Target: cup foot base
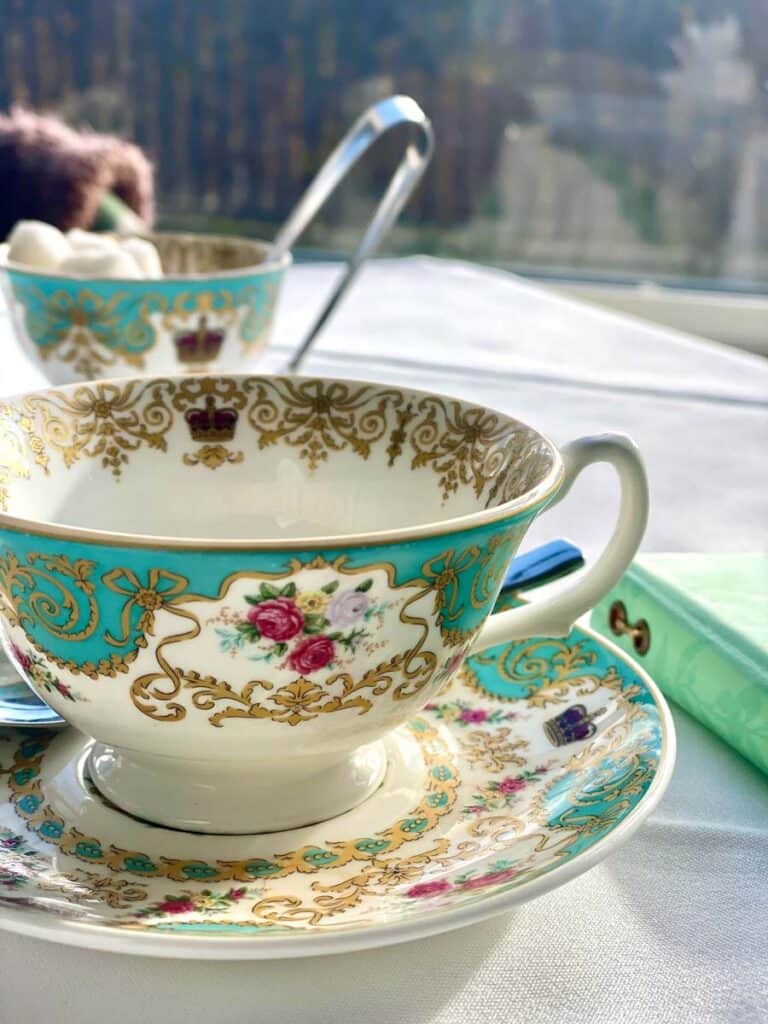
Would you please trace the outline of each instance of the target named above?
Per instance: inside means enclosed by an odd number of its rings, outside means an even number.
[[[388,763],[384,743],[380,740],[331,759],[293,764],[286,769],[260,763],[198,761],[149,755],[95,742],[88,757],[88,772],[96,789],[120,810],[151,823],[185,831],[226,835],[253,835],[302,827],[339,816],[363,802],[381,785]]]

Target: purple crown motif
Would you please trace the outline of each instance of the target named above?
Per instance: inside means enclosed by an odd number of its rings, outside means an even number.
[[[205,400],[205,408],[194,408],[187,411],[185,417],[190,429],[192,439],[196,441],[229,441],[233,439],[238,416],[237,410],[230,408],[216,408],[214,396],[208,395]]]
[[[179,360],[184,363],[207,363],[217,358],[224,338],[224,331],[220,329],[213,329],[208,327],[207,316],[201,314],[196,330],[182,331],[176,333],[174,339]]]
[[[582,741],[594,735],[596,731],[595,719],[599,718],[606,710],[602,707],[593,712],[588,712],[583,703],[571,706],[553,718],[545,722],[544,729],[548,739],[556,746],[562,746],[572,742]]]

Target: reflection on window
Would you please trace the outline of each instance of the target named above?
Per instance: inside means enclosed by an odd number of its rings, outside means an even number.
[[[155,158],[165,224],[272,235],[350,120],[373,99],[394,91],[412,93],[434,120],[438,140],[436,156],[420,194],[386,244],[392,252],[419,251],[566,273],[693,277],[758,283],[768,275],[768,56],[764,0],[696,0],[685,9],[675,0],[394,0],[360,5],[359,0],[288,0],[283,4],[253,4],[243,0],[191,3],[186,0],[117,0],[109,4],[72,0],[8,0],[1,44],[0,104],[22,103],[56,110],[75,123],[129,134]],[[359,170],[308,239],[326,251],[347,250],[397,157],[398,140],[387,140],[374,162]]]

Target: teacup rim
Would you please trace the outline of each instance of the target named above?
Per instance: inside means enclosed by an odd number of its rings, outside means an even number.
[[[206,273],[166,274],[161,278],[140,278],[79,276],[56,271],[36,269],[7,259],[8,246],[6,242],[0,244],[0,269],[35,278],[54,279],[77,284],[116,284],[130,286],[161,287],[166,283],[176,284],[184,282],[205,282],[213,280],[259,276],[276,270],[285,271],[293,262],[292,251],[285,252],[277,260],[270,256],[271,244],[264,239],[237,235],[206,234],[199,232],[150,231],[126,236],[144,238],[151,241],[158,236],[166,238],[199,239],[215,242],[244,242],[264,246],[265,258],[263,262],[237,268]]]
[[[405,527],[344,534],[277,539],[176,537],[139,533],[130,533],[74,526],[36,518],[19,517],[0,511],[0,529],[59,539],[84,542],[103,546],[148,549],[166,549],[178,551],[303,551],[384,546],[473,530],[501,521],[518,520],[524,515],[532,516],[548,504],[560,488],[564,474],[563,456],[553,441],[537,428],[498,409],[482,404],[483,409],[511,420],[532,431],[550,448],[553,457],[552,466],[542,481],[522,494],[499,505],[466,514]],[[222,377],[239,381],[260,377],[296,381],[310,381],[390,388],[414,395],[470,404],[472,400],[440,392],[363,379],[315,375],[232,373],[221,372],[206,374],[178,374],[123,377],[75,382],[59,386],[26,391],[3,397],[5,403],[51,392],[64,392],[95,384],[102,386],[193,380]]]

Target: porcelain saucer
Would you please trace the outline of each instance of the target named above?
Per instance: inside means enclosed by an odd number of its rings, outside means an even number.
[[[445,691],[388,739],[388,770],[379,790],[362,805],[337,818],[298,830],[251,836],[205,836],[156,827],[121,813],[94,790],[85,771],[89,741],[71,728],[55,734],[7,729],[0,733],[0,927],[69,944],[137,954],[214,959],[276,958],[342,952],[414,939],[465,925],[507,910],[582,873],[612,851],[635,830],[660,800],[673,769],[675,741],[669,710],[652,681],[616,646],[586,629],[575,629],[566,640],[536,639],[496,648],[469,659]]]

